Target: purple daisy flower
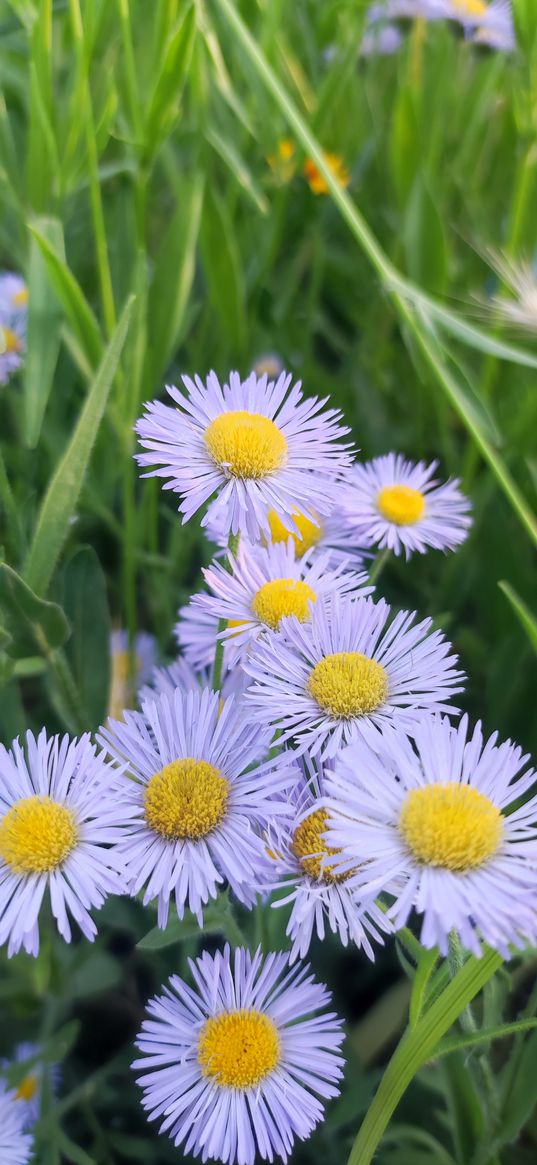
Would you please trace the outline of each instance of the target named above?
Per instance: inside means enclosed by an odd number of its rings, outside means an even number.
[[[33,1138],[24,1131],[24,1113],[14,1091],[8,1091],[3,1082],[0,1082],[0,1165],[27,1165],[31,1156],[33,1144]]]
[[[375,959],[371,939],[383,943],[382,932],[391,934],[392,928],[385,915],[374,902],[374,895],[365,896],[359,888],[351,884],[347,873],[338,873],[334,867],[333,850],[325,843],[328,815],[324,793],[324,769],[306,754],[301,761],[299,778],[289,795],[293,818],[270,827],[268,845],[276,877],[268,888],[272,890],[282,890],[284,896],[272,901],[273,908],[293,904],[286,932],[292,941],[290,961],[306,956],[314,933],[322,940],[325,936],[326,923],[333,933],[337,933],[344,947],[350,941],[362,948],[370,959]]]
[[[276,630],[284,616],[294,615],[301,623],[308,622],[316,601],[338,594],[359,593],[363,595],[371,593],[367,574],[347,571],[344,563],[330,570],[328,555],[313,556],[309,553],[297,559],[293,542],[253,547],[247,543],[239,546],[237,556],[228,555],[229,571],[217,561],[202,572],[211,593],[193,596],[192,605],[217,621],[225,620],[228,626],[217,635],[227,643],[230,664],[235,664],[253,642],[269,630]],[[214,654],[214,633],[213,628],[212,647]]]
[[[302,624],[294,617],[285,618],[279,631],[266,634],[242,665],[254,682],[244,695],[256,718],[268,728],[278,726],[282,731],[282,743],[291,739],[298,751],[332,758],[342,746],[361,733],[364,724],[392,722],[403,731],[410,731],[425,711],[451,711],[444,702],[462,689],[463,673],[455,669],[457,659],[441,632],[431,632],[431,618],[415,623],[416,613],[401,611],[389,623],[390,607],[385,601],[347,597],[316,603],[309,624]]]
[[[299,382],[290,388],[291,376],[283,373],[275,383],[253,373],[244,381],[233,371],[223,388],[212,371],[205,386],[199,377],[183,377],[187,396],[174,387],[167,387],[175,408],[154,400],[146,405],[147,411],[135,427],[145,452],[136,456],[141,467],[152,466],[146,475],[170,479],[165,487],[183,495],[179,507],[184,523],[216,494],[202,520],[202,526],[220,518],[227,534],[243,533],[255,543],[263,532],[269,534],[267,511],[274,508],[289,531],[297,533],[292,514],[299,507],[313,508],[322,515],[331,512],[339,475],[350,464],[350,446],[339,442],[350,431],[341,425],[340,410],[324,410],[325,400],[303,398]]]
[[[0,385],[6,384],[11,375],[21,366],[26,347],[27,313],[28,294],[25,282],[19,275],[12,273],[2,273],[0,277]]]
[[[31,955],[37,955],[39,948],[38,916],[45,893],[49,892],[51,909],[61,935],[68,943],[71,939],[70,913],[86,938],[92,941],[98,931],[88,909],[101,906],[108,893],[125,893],[122,864],[114,847],[122,835],[123,810],[117,799],[117,772],[93,746],[88,733],[78,740],[55,736],[48,740],[44,728],[37,739],[29,731],[26,735],[26,754],[16,739],[10,752],[0,745],[0,944],[7,942],[9,957],[23,948]]]
[[[213,955],[205,952],[189,965],[195,988],[174,975],[162,994],[151,1001],[136,1045],[142,1054],[133,1065],[144,1093],[143,1104],[151,1119],[163,1119],[160,1127],[184,1152],[233,1165],[253,1165],[257,1156],[273,1162],[275,1154],[286,1162],[296,1139],[306,1140],[324,1115],[324,1102],[338,1095],[344,1062],[339,1050],[343,1041],[342,1022],[334,1013],[324,1011],[332,999],[325,986],[316,982],[304,963],[290,970],[287,953],[252,954],[244,948],[236,948],[232,957],[229,946]]]
[[[466,539],[471,523],[470,513],[471,504],[458,488],[459,482],[453,479],[441,485],[433,477],[438,463],[411,463],[399,454],[389,453],[362,465],[356,463],[349,477],[350,483],[344,507],[350,529],[355,537],[367,546],[389,547],[397,556],[404,552],[407,559],[415,552],[424,553],[428,547],[444,550],[454,549]]]
[[[116,629],[111,633],[110,642],[111,674],[108,713],[113,718],[120,718],[125,708],[133,706],[136,702],[136,696],[141,686],[148,682],[155,666],[157,657],[157,649],[155,637],[146,632],[140,632],[135,636],[133,648],[133,671],[132,676],[130,670],[129,643],[128,631],[121,629]]]
[[[60,1068],[58,1064],[47,1063],[43,1058],[43,1049],[36,1042],[22,1042],[16,1046],[10,1059],[2,1062],[2,1069],[11,1074],[15,1068],[18,1074],[16,1079],[14,1095],[23,1113],[23,1127],[29,1130],[39,1118],[40,1111],[42,1084],[48,1079],[52,1091],[57,1092],[60,1079]]]
[[[327,555],[330,567],[336,567],[342,563],[358,571],[372,555],[351,540],[348,521],[342,508],[342,501],[346,494],[346,481],[342,479],[338,488],[338,503],[328,514],[321,517],[310,509],[294,510],[292,517],[297,532],[290,532],[275,510],[268,510],[267,517],[270,534],[262,539],[264,545],[287,543],[291,540],[294,545],[297,559],[309,552],[313,555],[319,553]],[[207,529],[208,538],[222,549],[227,550],[228,538],[223,522],[213,523]],[[251,544],[259,545],[257,541]]]
[[[456,727],[440,716],[428,716],[413,730],[413,743],[392,729],[371,732],[344,750],[326,781],[330,812],[326,842],[341,851],[341,869],[356,870],[350,881],[356,881],[366,893],[388,892],[395,900],[388,913],[397,930],[405,924],[413,908],[423,916],[420,942],[427,948],[438,946],[443,955],[448,951],[450,932],[455,931],[464,947],[479,956],[482,940],[509,959],[509,946],[535,942],[537,934],[537,795],[527,798],[537,776],[534,770],[522,771],[528,759],[511,741],[498,745],[496,733],[485,744],[480,723],[469,736],[466,715]]]
[[[191,691],[198,692],[203,689],[211,686],[210,668],[196,672],[186,658],[180,656],[169,665],[157,668],[153,671],[150,682],[141,688],[138,695],[140,705],[163,694],[172,695],[178,689],[185,693]],[[221,692],[223,698],[232,695],[240,695],[250,681],[240,668],[236,668],[224,676]],[[214,657],[215,636],[214,633],[212,644]]]
[[[251,905],[251,887],[267,859],[261,833],[273,818],[290,813],[285,793],[297,774],[285,754],[259,764],[259,752],[264,743],[267,754],[270,738],[255,725],[245,724],[243,710],[232,696],[222,701],[219,694],[207,690],[184,693],[178,689],[171,695],[165,694],[144,703],[142,712],[125,712],[125,722],[110,722],[101,732],[101,741],[113,757],[128,764],[128,774],[123,776],[120,797],[123,812],[128,818],[127,835],[120,849],[134,895],[144,890],[144,904],[158,899],[158,926],[165,927],[168,918],[170,899],[173,895],[180,919],[187,907],[203,924],[203,907],[226,879],[239,900]]]

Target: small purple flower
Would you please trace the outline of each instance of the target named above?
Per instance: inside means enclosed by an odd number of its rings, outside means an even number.
[[[389,622],[390,608],[386,601],[347,597],[316,603],[309,624],[301,624],[295,617],[285,618],[278,632],[271,632],[256,644],[242,666],[254,682],[244,696],[259,724],[282,729],[282,743],[292,739],[296,750],[329,758],[362,732],[364,725],[392,722],[404,732],[409,731],[425,711],[451,711],[444,702],[462,689],[463,674],[456,669],[457,657],[451,654],[451,646],[440,631],[431,632],[431,619],[415,623],[416,613],[401,611]]]
[[[15,1091],[8,1091],[3,1082],[0,1082],[0,1165],[27,1165],[31,1156],[33,1144],[33,1138],[24,1131],[24,1115],[23,1108],[18,1101]]]
[[[427,948],[438,946],[443,955],[448,951],[450,932],[455,931],[464,947],[479,956],[482,941],[509,959],[509,945],[536,944],[537,928],[537,795],[527,796],[534,787],[537,774],[531,770],[523,771],[528,758],[510,741],[497,745],[497,733],[485,743],[480,723],[469,736],[467,716],[456,727],[440,716],[429,716],[413,729],[413,743],[393,729],[372,730],[343,751],[326,781],[330,816],[325,841],[341,851],[337,869],[354,871],[349,881],[364,893],[378,894],[385,891],[395,900],[388,913],[396,929],[404,926],[413,909],[423,916],[420,941]]]
[[[321,516],[331,511],[340,474],[350,465],[350,446],[339,442],[350,431],[341,425],[341,413],[334,409],[324,410],[325,400],[303,397],[299,383],[291,387],[291,376],[282,372],[275,383],[253,373],[243,382],[235,371],[230,374],[228,383],[221,386],[214,372],[210,373],[205,386],[199,377],[182,377],[188,395],[171,386],[167,389],[175,408],[154,400],[146,405],[147,413],[137,422],[136,429],[144,452],[136,456],[141,467],[151,467],[146,475],[169,479],[165,487],[182,495],[179,509],[185,522],[213,497],[201,526],[220,519],[226,534],[244,533],[251,541],[257,541],[262,533],[270,534],[266,511],[274,509],[291,533],[297,529],[292,516],[297,507],[314,508]]]
[[[189,965],[195,988],[173,975],[163,994],[150,1001],[137,1045],[141,1055],[133,1065],[144,1093],[143,1104],[151,1119],[161,1120],[160,1128],[186,1153],[232,1165],[254,1165],[256,1158],[272,1161],[276,1155],[286,1162],[296,1139],[306,1140],[324,1115],[324,1102],[338,1095],[344,1062],[339,1050],[344,1038],[340,1018],[325,1009],[332,999],[325,986],[316,982],[304,963],[290,970],[287,953],[252,954],[244,948],[237,948],[231,957],[229,946],[213,955],[205,951]]]
[[[397,555],[404,552],[407,559],[415,552],[424,553],[430,547],[443,550],[454,549],[466,539],[471,523],[471,504],[459,489],[459,482],[453,479],[441,485],[432,477],[438,464],[413,463],[398,454],[390,453],[363,464],[355,464],[349,480],[344,509],[350,531],[365,546],[387,547]]]

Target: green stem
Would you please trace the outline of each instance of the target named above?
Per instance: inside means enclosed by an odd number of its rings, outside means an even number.
[[[215,652],[213,675],[213,690],[218,691],[221,689],[224,646],[224,642],[221,638],[217,638]],[[235,535],[230,533],[228,541],[228,553],[235,557],[237,553],[240,539],[240,532]],[[220,619],[218,625],[218,634],[225,630],[227,621],[224,619]],[[226,569],[230,570],[230,566],[229,559],[225,559]]]
[[[434,1056],[435,1049],[443,1036],[485,984],[502,965],[502,957],[495,951],[487,950],[480,959],[470,957],[441,995],[430,1007],[411,1031],[407,1029],[386,1070],[376,1094],[354,1142],[347,1165],[370,1165],[390,1120],[401,1098],[416,1074],[427,1060]]]
[[[392,553],[391,548],[386,547],[376,555],[374,562],[369,573],[369,584],[376,584],[383,571],[386,564],[390,558]]]

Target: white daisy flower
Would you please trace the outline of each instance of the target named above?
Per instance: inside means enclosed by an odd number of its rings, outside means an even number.
[[[16,739],[10,751],[0,745],[0,944],[8,943],[9,957],[23,948],[31,955],[37,955],[39,948],[38,916],[46,891],[60,934],[68,943],[71,939],[70,913],[86,938],[93,941],[97,928],[88,910],[93,907],[101,907],[108,893],[125,893],[122,865],[115,847],[122,835],[123,808],[118,809],[116,772],[90,742],[89,734],[72,741],[66,736],[48,738],[44,729],[36,739],[30,731],[26,735],[26,753]]]
[[[302,759],[300,777],[288,795],[294,816],[288,821],[275,824],[269,831],[268,846],[276,877],[267,889],[282,890],[284,896],[271,902],[274,908],[293,904],[286,932],[292,941],[290,962],[307,954],[314,932],[322,940],[325,936],[326,923],[333,933],[337,933],[344,947],[350,941],[362,948],[370,959],[375,959],[371,940],[383,943],[381,932],[391,932],[392,928],[385,915],[375,904],[372,895],[364,899],[363,893],[349,882],[349,874],[336,872],[332,859],[337,852],[327,845],[325,839],[328,817],[324,787],[324,768],[306,754]]]
[[[184,693],[178,689],[171,695],[164,694],[143,704],[143,712],[126,712],[124,722],[110,722],[101,732],[101,741],[113,757],[128,764],[128,775],[122,776],[121,803],[129,818],[126,838],[120,848],[134,895],[144,891],[144,904],[158,899],[158,926],[165,927],[172,895],[181,919],[186,907],[203,923],[203,907],[226,879],[239,900],[251,905],[251,887],[257,872],[268,860],[260,833],[274,817],[289,813],[285,795],[296,774],[288,757],[283,755],[259,764],[259,752],[264,738],[258,727],[244,722],[243,711],[232,696],[222,701],[219,694],[208,690]],[[265,756],[271,741],[267,734]]]
[[[537,935],[537,795],[527,797],[537,778],[535,771],[522,771],[528,759],[511,741],[498,745],[496,733],[485,744],[480,723],[469,737],[467,716],[456,727],[440,716],[426,717],[413,731],[414,747],[403,735],[392,730],[370,733],[344,751],[326,780],[330,811],[326,841],[342,851],[342,869],[355,870],[350,882],[356,881],[365,893],[385,891],[396,899],[388,912],[397,930],[405,924],[413,908],[423,916],[420,941],[427,948],[438,946],[442,954],[447,954],[450,932],[456,932],[463,946],[479,956],[482,941],[509,957],[509,946],[535,942]]]
[[[18,275],[11,273],[2,273],[0,277],[0,385],[7,383],[12,373],[21,366],[26,347],[27,310],[28,294],[24,280]]]
[[[403,552],[408,560],[413,552],[425,553],[428,547],[444,550],[454,549],[465,540],[472,522],[470,515],[471,503],[460,491],[458,479],[441,484],[433,477],[438,463],[410,462],[399,454],[389,453],[362,465],[354,464],[344,507],[350,530],[364,545],[390,548],[397,556]]]
[[[313,508],[322,516],[332,508],[339,475],[350,464],[350,446],[339,443],[349,430],[341,425],[341,412],[333,409],[324,410],[325,401],[301,396],[300,384],[291,385],[291,376],[283,373],[275,383],[253,373],[244,381],[233,371],[223,388],[212,371],[205,386],[200,378],[182,377],[188,396],[173,387],[166,388],[176,407],[156,401],[146,404],[147,412],[135,427],[145,452],[136,456],[140,466],[155,466],[146,475],[170,479],[165,487],[183,495],[179,507],[185,522],[216,494],[202,520],[202,526],[220,517],[227,533],[242,533],[255,542],[262,532],[269,533],[266,511],[274,508],[290,531],[295,530],[292,514],[297,507]]]
[[[237,556],[228,555],[229,570],[215,561],[203,573],[211,594],[194,595],[191,605],[218,620],[226,620],[227,627],[217,635],[226,642],[231,665],[235,664],[253,642],[268,630],[277,630],[283,617],[293,615],[302,623],[309,621],[313,607],[318,601],[336,594],[343,595],[351,593],[370,594],[373,588],[367,585],[368,575],[345,570],[345,564],[329,570],[329,555],[312,556],[308,554],[297,559],[293,542],[253,547],[247,543],[239,546]]]
[[[3,1082],[0,1082],[0,1165],[27,1165],[32,1154],[33,1138],[24,1131],[24,1113],[22,1107],[17,1100],[15,1092],[7,1090]]]
[[[425,710],[451,711],[444,701],[462,689],[463,674],[455,668],[457,659],[441,632],[431,632],[431,619],[415,623],[416,613],[401,611],[389,622],[390,606],[383,600],[336,598],[315,605],[310,622],[302,625],[294,616],[283,620],[281,629],[259,640],[242,665],[254,682],[243,697],[257,720],[268,728],[282,729],[281,743],[292,739],[298,752],[323,753],[324,759],[334,756],[342,746],[360,734],[365,724],[392,722],[404,732],[410,730]]]
[[[343,1066],[340,1048],[344,1038],[340,1019],[324,1010],[332,999],[326,988],[315,981],[306,964],[289,970],[287,953],[253,954],[239,947],[232,954],[228,945],[223,952],[204,953],[189,965],[195,988],[174,975],[162,995],[150,1001],[137,1045],[142,1055],[134,1064],[144,1095],[143,1104],[151,1119],[161,1120],[160,1132],[167,1132],[177,1147],[182,1146],[185,1153],[234,1165],[253,1165],[257,1157],[273,1162],[275,1155],[286,1162],[296,1139],[306,1140],[324,1115],[324,1102],[338,1095]]]

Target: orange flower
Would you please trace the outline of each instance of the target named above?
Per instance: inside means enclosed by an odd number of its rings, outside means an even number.
[[[328,186],[324,177],[320,172],[315,162],[311,159],[307,159],[304,164],[303,171],[312,191],[316,195],[328,193]],[[341,187],[348,187],[350,180],[350,175],[346,168],[342,158],[338,155],[330,152],[324,152],[324,160]]]

